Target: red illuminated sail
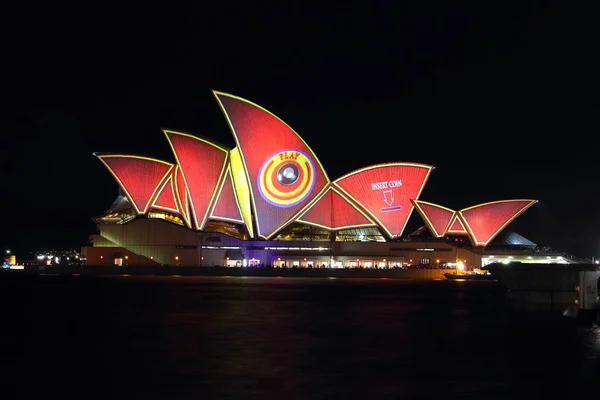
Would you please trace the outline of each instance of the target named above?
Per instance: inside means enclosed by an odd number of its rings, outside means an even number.
[[[314,225],[328,229],[332,229],[333,225],[333,213],[332,194],[331,190],[327,190],[324,195],[319,198],[316,202],[307,209],[305,213],[298,218],[297,221]]]
[[[176,202],[176,198],[174,189],[173,178],[173,174],[169,174],[152,205],[151,207],[171,212],[180,213]]]
[[[330,187],[330,189],[298,219],[298,221],[320,226],[327,229],[337,230],[376,225],[366,215],[355,206],[350,203],[337,189]]]
[[[411,163],[387,163],[368,167],[355,171],[336,180],[334,184],[353,200],[362,206],[368,213],[386,232],[391,237],[401,236],[414,207],[411,200],[418,198],[428,178],[433,167],[428,165]]]
[[[426,223],[428,228],[433,235],[438,238],[444,236],[452,218],[455,214],[455,211],[445,207],[431,203],[419,200],[412,200],[418,212]]]
[[[141,156],[110,154],[95,154],[109,170],[115,178],[125,193],[138,214],[145,214],[148,210],[152,201],[157,194],[163,182],[169,174],[174,164],[163,161]]]
[[[239,204],[234,191],[230,172],[228,172],[225,177],[220,193],[218,196],[216,205],[212,213],[211,218],[240,223],[244,223],[239,206]]]
[[[192,215],[196,229],[202,230],[207,222],[209,211],[214,204],[217,190],[226,170],[228,158],[228,150],[206,139],[185,133],[168,130],[164,130],[181,170],[186,188],[191,200]]]
[[[345,197],[334,188],[332,188],[331,193],[332,193],[333,229],[346,229],[350,228],[375,225],[375,223],[369,219],[367,215],[349,202]]]
[[[328,184],[329,180],[322,166],[313,152],[296,132],[291,129],[287,124],[265,109],[245,99],[220,92],[214,93],[230,126],[242,159],[244,171],[250,184],[251,200],[254,205],[257,233],[260,237],[269,238],[303,212],[305,207],[323,191]]]
[[[468,234],[468,233],[458,213],[456,213],[453,217],[452,221],[447,231],[445,232],[448,234],[460,235],[464,235]]]
[[[531,206],[537,202],[537,200],[524,199],[506,200],[485,203],[471,207],[458,211],[473,242],[477,246],[485,246],[511,222]]]
[[[192,228],[190,216],[189,197],[181,169],[178,165],[175,165],[173,172],[173,180],[178,208],[180,211],[184,221],[188,228]]]

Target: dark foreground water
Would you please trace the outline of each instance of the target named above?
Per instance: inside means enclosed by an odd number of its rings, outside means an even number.
[[[356,399],[459,398],[486,399],[597,397],[600,393],[600,329],[574,325],[571,320],[518,313],[506,308],[503,291],[496,283],[368,279],[180,277],[119,277],[47,276],[29,277],[13,272],[0,274],[0,366],[0,397],[8,399],[42,398],[71,399]]]

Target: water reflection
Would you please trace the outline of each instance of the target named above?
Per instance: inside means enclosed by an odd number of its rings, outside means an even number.
[[[10,364],[22,369],[34,364],[45,372],[36,379],[46,383],[45,394],[60,393],[63,398],[82,394],[72,387],[59,386],[63,371],[52,367],[56,358],[72,366],[69,370],[70,382],[94,387],[99,398],[236,398],[287,399],[378,398],[516,398],[565,395],[570,398],[591,388],[599,372],[600,328],[576,327],[564,319],[513,312],[507,306],[500,286],[486,282],[414,281],[391,279],[345,279],[206,277],[132,277],[99,279],[79,277],[73,283],[58,277],[46,277],[46,281],[23,283],[19,290],[28,300],[18,303],[18,312],[4,319],[16,327],[5,340],[29,343],[15,349]],[[24,385],[24,394],[37,388]]]

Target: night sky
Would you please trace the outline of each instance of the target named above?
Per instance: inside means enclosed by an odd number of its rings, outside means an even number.
[[[540,201],[509,226],[535,243],[582,256],[600,256],[600,214],[597,137],[599,129],[598,28],[596,11],[570,2],[540,2],[543,7],[527,2],[502,2],[495,8],[484,2],[439,2],[417,1],[390,8],[367,2],[345,2],[335,6],[258,6],[253,2],[224,2],[223,8],[131,8],[88,3],[65,6],[18,3],[4,7],[2,28],[2,131],[1,162],[3,216],[0,243],[25,259],[35,249],[78,249],[96,229],[91,218],[104,213],[118,194],[118,185],[92,152],[126,152],[174,161],[161,126],[197,133],[233,147],[233,138],[210,89],[245,97],[276,114],[302,136],[322,162],[331,179],[370,164],[393,161],[421,162],[436,166],[420,198],[455,209],[495,200],[530,197]],[[423,224],[415,211],[405,233]]]

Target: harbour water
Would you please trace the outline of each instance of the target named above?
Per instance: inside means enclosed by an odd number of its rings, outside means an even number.
[[[0,391],[19,394],[5,398],[57,397],[65,399],[370,399],[451,398],[486,399],[530,398],[570,398],[597,393],[600,373],[600,329],[552,314],[520,312],[508,306],[503,288],[495,282],[428,281],[400,279],[144,276],[44,276],[9,273],[0,275],[0,298],[2,310]]]

